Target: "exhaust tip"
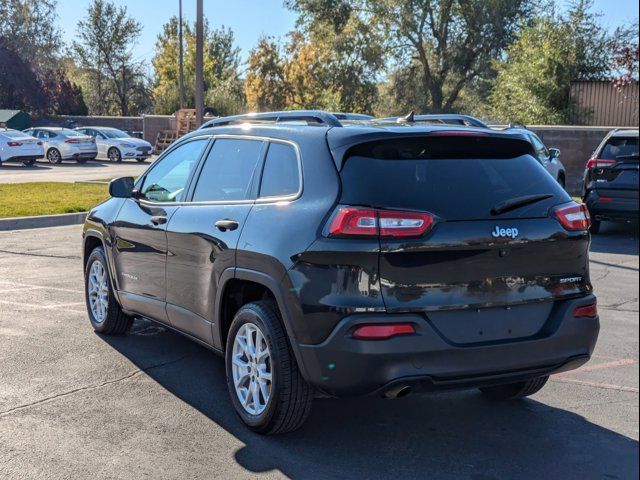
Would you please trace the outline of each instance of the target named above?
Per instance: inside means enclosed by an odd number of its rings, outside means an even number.
[[[401,385],[392,388],[388,390],[383,394],[384,398],[391,399],[402,398],[408,396],[412,391],[412,387],[408,385]]]

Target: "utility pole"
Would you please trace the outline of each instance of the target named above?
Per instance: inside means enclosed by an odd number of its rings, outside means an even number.
[[[196,37],[196,78],[195,93],[196,121],[198,126],[202,125],[204,110],[204,90],[203,67],[203,0],[197,0]]]
[[[183,57],[183,25],[182,4],[182,0],[179,0],[179,22],[178,26],[179,48],[179,103],[180,109],[184,109],[184,80]]]

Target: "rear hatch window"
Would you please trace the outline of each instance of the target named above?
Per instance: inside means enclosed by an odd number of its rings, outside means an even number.
[[[551,207],[571,200],[567,194],[530,153],[530,144],[522,140],[497,137],[448,137],[444,136],[373,142],[357,146],[351,150],[342,170],[342,204],[373,206],[393,209],[428,211],[447,221],[457,221],[514,218],[546,218]],[[548,198],[498,215],[492,215],[492,210],[501,203],[515,198],[548,193]]]

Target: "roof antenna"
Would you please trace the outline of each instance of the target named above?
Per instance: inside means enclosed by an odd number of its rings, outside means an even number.
[[[415,123],[414,117],[415,113],[412,109],[409,114],[404,117],[401,117],[397,119],[397,123]]]

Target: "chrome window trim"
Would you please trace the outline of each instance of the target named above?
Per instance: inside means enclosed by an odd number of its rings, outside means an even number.
[[[217,139],[231,139],[250,140],[266,142],[278,142],[291,145],[295,149],[298,165],[299,188],[296,193],[287,195],[266,197],[253,199],[241,200],[224,200],[195,202],[191,201],[171,202],[154,202],[143,198],[137,199],[141,204],[148,206],[195,206],[218,205],[269,204],[284,202],[291,202],[300,198],[303,192],[303,180],[302,163],[300,150],[298,145],[293,141],[269,137],[251,135],[215,134],[206,134],[192,137],[183,143],[169,149],[151,165],[142,178],[145,179],[149,171],[161,160],[164,155],[169,154],[172,150],[189,141],[199,139],[207,139],[215,141]],[[262,179],[262,172],[260,172],[260,183]],[[206,161],[205,157],[202,161]],[[262,167],[264,170],[264,163]]]

